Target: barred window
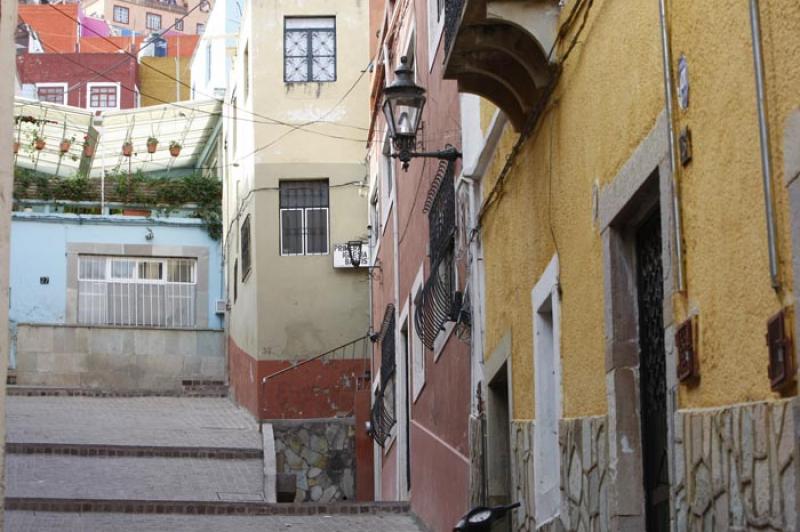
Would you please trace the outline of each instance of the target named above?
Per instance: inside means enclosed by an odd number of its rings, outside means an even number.
[[[205,29],[205,24],[203,23],[197,23],[196,28],[196,32],[198,35],[202,35],[204,33]]]
[[[160,30],[162,26],[162,20],[161,15],[153,13],[146,13],[146,28],[150,30]]]
[[[60,104],[66,104],[66,92],[65,88],[66,84],[37,86],[37,96],[39,101],[42,101]]]
[[[233,300],[235,304],[238,298],[238,259],[235,259],[233,267]]]
[[[114,22],[118,23],[127,24],[129,23],[129,8],[115,5],[113,8],[113,18]]]
[[[327,180],[311,180],[307,181],[286,181],[280,183],[280,239],[281,255],[323,255],[328,253],[328,247],[329,188]]]
[[[292,17],[285,19],[284,54],[284,82],[327,82],[336,80],[336,40],[335,17],[322,17],[310,18]]]
[[[250,223],[250,214],[245,219],[241,227],[241,256],[242,262],[241,266],[242,272],[242,282],[246,279],[251,269]]]
[[[169,258],[81,255],[78,259],[78,322],[82,324],[149,327],[194,327],[196,323],[196,258]]]
[[[184,30],[184,19],[182,18],[176,18],[175,20],[174,29],[177,31],[183,32]]]

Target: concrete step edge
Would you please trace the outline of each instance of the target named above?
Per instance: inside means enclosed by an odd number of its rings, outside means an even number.
[[[321,503],[274,503],[243,501],[190,501],[154,500],[88,499],[10,497],[6,496],[5,501],[5,511],[68,512],[85,512],[152,514],[219,515],[332,515],[355,514],[402,513],[410,513],[410,505],[405,502],[343,502]]]
[[[218,447],[153,446],[143,445],[88,444],[48,442],[7,442],[5,446],[6,454],[27,454],[64,455],[86,457],[150,457],[226,459],[234,460],[263,459],[263,450],[258,448]]]
[[[228,396],[228,386],[215,386],[211,388],[180,390],[151,390],[119,391],[73,387],[55,387],[20,385],[16,384],[6,386],[6,392],[8,396],[26,396],[30,397],[43,396],[51,397],[56,396],[105,397],[119,397],[123,398],[138,397],[190,397],[213,398],[223,398]]]

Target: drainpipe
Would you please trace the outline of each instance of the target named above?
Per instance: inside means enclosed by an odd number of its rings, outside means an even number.
[[[673,221],[675,246],[677,282],[677,291],[681,292],[685,290],[682,231],[679,188],[677,180],[677,168],[676,143],[673,118],[674,114],[673,103],[673,83],[671,67],[672,64],[669,35],[667,26],[665,0],[659,0],[659,9],[662,45],[663,72],[666,107],[666,119],[668,127],[668,146],[670,154],[670,164],[672,192]]]
[[[750,14],[752,34],[752,42],[755,76],[762,169],[762,178],[768,241],[769,264],[772,287],[777,291],[780,287],[780,282],[778,276],[778,262],[776,246],[776,240],[772,193],[771,187],[772,179],[772,168],[770,154],[769,126],[766,114],[763,55],[761,44],[761,32],[758,0],[750,0]]]

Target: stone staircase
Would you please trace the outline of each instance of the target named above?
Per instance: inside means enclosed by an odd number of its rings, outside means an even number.
[[[226,399],[202,397],[103,397],[65,393],[11,394],[7,399],[6,491],[6,530],[62,530],[61,523],[76,522],[74,530],[130,530],[123,524],[126,514],[144,515],[152,526],[134,530],[247,530],[269,516],[362,515],[387,516],[407,513],[406,503],[360,503],[356,502],[285,504],[275,502],[274,449],[267,445],[273,456],[264,459],[264,441],[253,418]],[[242,518],[237,521],[223,521],[235,517]],[[209,522],[197,520],[206,515]]]

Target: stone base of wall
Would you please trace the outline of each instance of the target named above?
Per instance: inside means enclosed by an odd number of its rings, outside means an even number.
[[[340,419],[308,420],[270,420],[274,432],[277,473],[296,474],[296,493],[295,502],[316,502],[327,503],[332,501],[353,500],[356,492],[355,485],[356,472],[355,455],[355,418],[344,418]]]
[[[141,391],[182,391],[184,381],[223,381],[225,377],[225,358],[223,331],[209,330],[143,329],[62,325],[17,324],[16,341],[16,383],[25,386],[43,386],[74,387],[122,392]]]
[[[673,482],[677,530],[754,530],[779,531],[800,530],[798,519],[799,471],[798,447],[800,440],[800,402],[796,399],[749,404],[720,409],[678,412],[675,416],[675,478]]]
[[[544,531],[609,531],[608,488],[610,480],[609,472],[607,417],[590,417],[562,420],[559,425],[560,469],[561,473],[561,507],[559,517],[547,523],[537,524],[535,520],[534,445],[534,434],[535,426],[533,421],[514,421],[511,425],[512,479],[515,500],[521,502],[521,506],[514,514],[514,530],[519,532]]]

